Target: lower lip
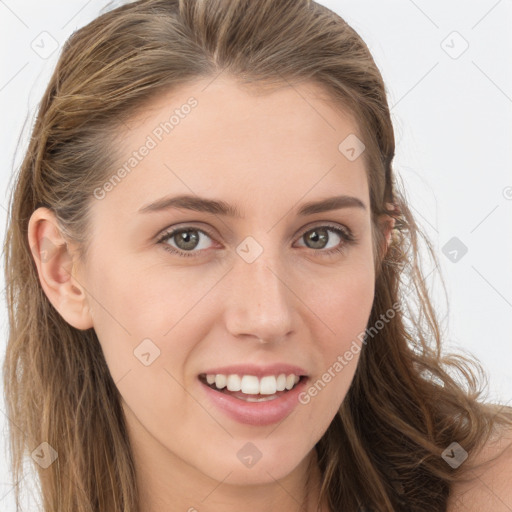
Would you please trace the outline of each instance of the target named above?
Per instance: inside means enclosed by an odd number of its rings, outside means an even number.
[[[238,422],[251,425],[262,426],[273,424],[281,421],[290,414],[299,403],[298,398],[299,394],[303,391],[306,385],[308,378],[302,378],[300,382],[291,390],[272,400],[260,402],[248,402],[223,393],[215,390],[200,381],[201,386],[213,404],[228,416]]]

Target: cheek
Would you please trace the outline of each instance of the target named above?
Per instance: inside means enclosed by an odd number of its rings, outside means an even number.
[[[333,418],[345,397],[356,371],[364,338],[374,299],[374,277],[371,258],[354,265],[347,266],[334,276],[326,286],[318,289],[315,299],[315,305],[311,309],[319,316],[312,323],[317,327],[312,337],[318,342],[317,351],[318,360],[323,363],[317,368],[314,376],[300,398],[302,404],[309,407],[309,415],[312,423],[317,425],[319,436],[326,425],[325,421]]]
[[[352,267],[351,271],[340,277],[336,287],[337,291],[333,289],[328,297],[329,309],[329,316],[332,326],[332,330],[336,333],[336,342],[327,344],[324,353],[329,355],[329,363],[331,363],[356,343],[360,346],[372,309],[375,291],[375,285],[372,261],[369,257],[366,264],[361,263]],[[354,357],[350,362],[350,366],[356,366],[358,357]]]
[[[177,409],[184,411],[191,407],[179,383],[183,381],[183,368],[190,346],[180,342],[170,343],[174,339],[185,340],[186,336],[182,335],[180,319],[185,313],[179,284],[161,279],[150,269],[134,264],[132,269],[128,264],[109,264],[105,262],[96,267],[90,275],[91,293],[94,297],[94,328],[100,342],[109,371],[126,405],[140,417],[145,425],[152,425],[179,431],[179,420],[168,412]]]
[[[164,297],[168,299],[169,295],[167,285],[167,295],[161,296],[166,284],[147,282],[151,273],[137,265],[129,265],[128,260],[104,257],[106,258],[96,258],[87,275],[87,287],[95,331],[98,337],[114,381],[122,377],[128,371],[137,371],[143,364],[134,352],[144,339],[155,340],[155,344],[161,344],[157,339],[171,327],[170,320],[173,316],[164,314],[170,305],[163,302]],[[146,342],[153,359],[155,356],[155,348]]]
[[[318,340],[324,340],[324,349],[323,353],[332,355],[333,351],[342,349],[347,340],[365,329],[369,318],[374,299],[375,289],[375,277],[372,257],[370,249],[367,253],[357,252],[358,256],[330,269],[329,273],[320,278],[314,280],[315,287],[310,285],[309,291],[303,290],[302,295],[307,298],[306,303],[316,315],[316,325],[323,330],[316,332]]]
[[[183,297],[181,291],[186,289],[179,278],[165,279],[165,273],[159,273],[134,257],[120,257],[96,258],[87,277],[88,287],[92,296],[91,302],[94,325],[103,330],[109,327],[125,335],[148,336],[153,332],[159,332],[167,319],[167,329],[172,318],[173,304],[178,305]]]
[[[201,298],[207,296],[215,281],[197,279],[195,285],[191,286],[191,272],[171,271],[167,268],[142,262],[133,257],[96,260],[88,276],[88,288],[92,296],[94,328],[102,347],[103,353],[114,382],[118,384],[124,397],[138,401],[146,406],[148,402],[143,390],[159,391],[164,383],[166,387],[165,399],[158,403],[163,410],[168,410],[172,402],[171,397],[183,390],[176,382],[184,382],[187,364],[197,342],[207,336],[208,325],[196,322],[202,310]]]

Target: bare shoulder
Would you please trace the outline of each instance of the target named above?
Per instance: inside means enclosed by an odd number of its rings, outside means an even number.
[[[480,468],[472,469],[467,476],[475,479],[471,482],[454,484],[447,507],[447,512],[512,512],[512,429],[511,428],[492,438],[472,460],[471,453],[467,460],[472,466],[496,457],[496,459]]]

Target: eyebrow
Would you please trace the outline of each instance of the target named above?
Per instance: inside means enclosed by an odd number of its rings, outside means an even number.
[[[221,200],[209,199],[191,195],[180,195],[171,197],[164,197],[140,208],[139,213],[157,212],[171,208],[184,209],[188,210],[232,217],[241,219],[243,216],[238,208]],[[304,216],[345,208],[355,207],[366,210],[366,206],[359,198],[345,195],[341,195],[304,203],[296,213],[300,216]]]

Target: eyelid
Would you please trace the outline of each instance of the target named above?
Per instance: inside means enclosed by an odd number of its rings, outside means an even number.
[[[179,231],[188,229],[195,230],[204,234],[205,234],[212,239],[215,239],[215,237],[208,229],[201,227],[197,227],[194,222],[190,222],[186,223],[181,223],[174,225],[170,226],[162,231],[156,237],[156,241],[157,243],[168,237],[173,234]]]

